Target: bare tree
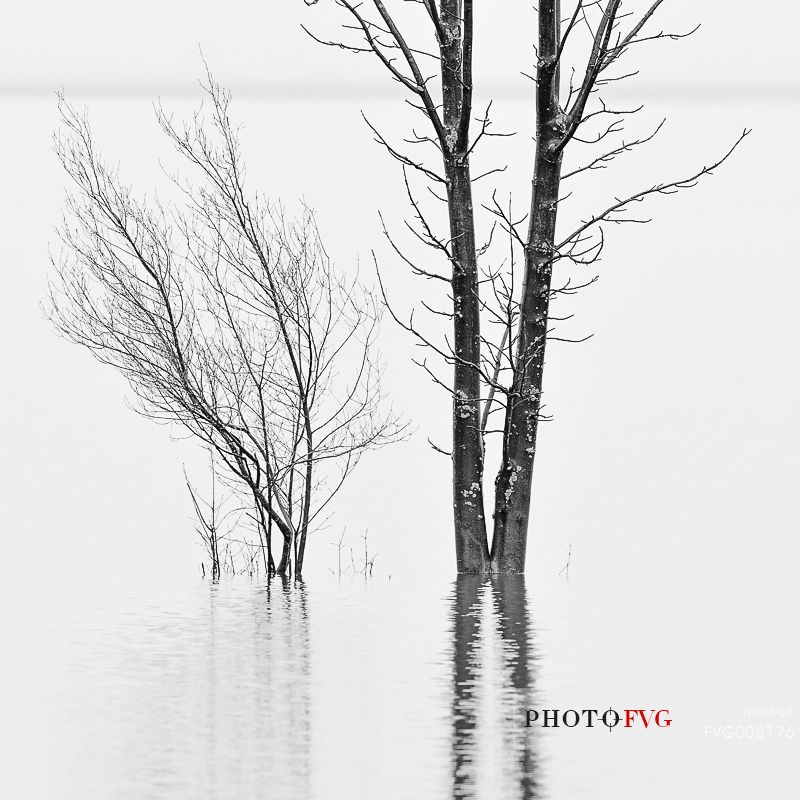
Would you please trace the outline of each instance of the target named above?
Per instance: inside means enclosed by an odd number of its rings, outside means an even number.
[[[252,521],[267,572],[301,574],[309,532],[322,521],[330,502],[365,451],[402,437],[405,425],[389,410],[384,410],[374,343],[382,305],[357,279],[337,273],[323,246],[313,213],[306,208],[297,220],[258,195],[247,196],[238,137],[228,114],[230,96],[209,78],[206,89],[211,106],[208,121],[198,112],[191,123],[179,127],[159,108],[157,116],[164,133],[201,178],[197,186],[174,176],[181,206],[137,200],[98,153],[86,117],[61,100],[62,127],[55,137],[57,155],[73,184],[60,232],[63,245],[50,290],[50,317],[67,338],[88,348],[99,361],[116,367],[130,382],[145,416],[179,424],[212,451],[228,488],[235,492]],[[280,537],[280,553],[273,556],[272,533]],[[212,560],[219,570],[219,554],[214,533]]]
[[[208,501],[202,498],[190,481],[184,470],[186,485],[190,495],[196,519],[196,530],[205,550],[210,563],[210,570],[212,579],[218,579],[222,573],[222,560],[220,547],[225,538],[225,533],[221,531],[232,511],[231,509],[223,513],[218,499],[217,482],[217,476],[212,454],[210,469],[211,479],[211,492]]]
[[[605,167],[617,157],[649,141],[660,130],[639,138],[623,138],[623,121],[634,112],[609,107],[600,95],[611,85],[635,73],[615,70],[628,51],[647,41],[681,38],[685,34],[647,33],[644,28],[663,1],[657,0],[638,16],[620,12],[621,0],[579,0],[569,16],[562,19],[560,0],[540,0],[537,7],[538,36],[535,76],[535,151],[528,211],[518,220],[493,191],[481,207],[507,235],[511,256],[493,264],[492,227],[481,244],[476,233],[474,183],[499,169],[472,176],[471,159],[480,141],[499,135],[491,129],[490,104],[482,115],[473,110],[474,1],[468,0],[415,0],[390,6],[381,0],[329,0],[345,17],[345,40],[331,40],[309,32],[319,43],[374,56],[409,95],[407,102],[425,118],[429,130],[405,138],[406,145],[418,147],[421,155],[399,149],[371,125],[376,138],[401,165],[413,216],[409,224],[417,239],[437,251],[448,266],[440,272],[403,251],[383,225],[390,244],[416,275],[444,283],[451,306],[447,311],[424,307],[452,320],[452,337],[442,340],[422,331],[412,316],[407,321],[389,308],[394,319],[453,371],[452,383],[443,379],[422,360],[421,367],[452,395],[453,445],[453,495],[457,565],[460,572],[517,573],[524,569],[538,425],[542,418],[542,383],[546,341],[554,339],[550,301],[559,295],[570,294],[594,281],[567,278],[553,284],[554,264],[585,266],[597,262],[603,249],[603,224],[647,221],[633,215],[632,208],[647,197],[688,188],[721,164],[749,131],[745,131],[726,154],[682,179],[654,183],[581,220],[569,234],[557,234],[557,219],[562,202],[561,182]],[[499,470],[495,482],[491,548],[485,520],[483,482],[486,437],[493,432],[500,436]],[[600,148],[584,165],[565,172],[562,166],[566,149],[573,143],[592,144]],[[446,203],[449,233],[439,233],[425,205],[438,199]],[[434,199],[423,202],[412,187],[411,173],[423,180]],[[496,414],[504,420],[494,431],[490,423]],[[571,57],[581,68],[564,69]]]

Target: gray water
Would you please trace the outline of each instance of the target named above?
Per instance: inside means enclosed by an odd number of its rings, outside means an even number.
[[[524,725],[524,708],[535,686],[534,640],[523,579],[492,583],[470,578],[408,596],[385,579],[382,585],[356,579],[319,586],[298,585],[290,581],[257,582],[242,578],[191,584],[154,604],[121,593],[86,617],[59,620],[41,665],[49,680],[40,680],[45,772],[34,776],[41,797],[182,797],[191,798],[472,797],[490,779],[497,797],[537,797],[542,780],[534,736]]]
[[[792,717],[757,719],[747,716],[787,694],[788,682],[776,671],[771,687],[759,689],[761,704],[751,709],[746,681],[757,682],[751,641],[725,639],[724,628],[712,632],[701,614],[692,628],[679,616],[672,625],[645,600],[637,603],[582,580],[536,588],[522,577],[488,580],[432,575],[320,578],[303,585],[236,578],[143,584],[97,578],[41,587],[60,602],[43,601],[37,630],[12,634],[5,665],[11,672],[3,715],[16,734],[4,746],[4,798],[319,798],[579,798],[747,796],[759,787],[784,787],[792,739],[778,738],[778,727],[791,726]],[[604,709],[670,708],[671,727],[646,729],[525,726],[525,709]],[[747,735],[713,739],[707,725],[769,725],[772,740]],[[730,668],[709,675],[723,662]]]

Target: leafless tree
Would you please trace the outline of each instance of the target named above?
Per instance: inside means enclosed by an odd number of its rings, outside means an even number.
[[[220,547],[226,536],[222,529],[235,509],[229,509],[223,512],[218,498],[217,476],[212,454],[211,465],[211,490],[210,499],[206,500],[200,496],[184,471],[187,488],[191,498],[196,520],[196,530],[205,550],[210,563],[210,570],[212,579],[218,579],[222,573],[222,561]]]
[[[238,136],[228,114],[230,96],[209,78],[206,88],[209,104],[208,119],[199,111],[190,124],[179,126],[159,108],[157,116],[163,132],[200,177],[197,186],[175,175],[172,180],[181,204],[137,200],[97,150],[86,116],[60,100],[62,125],[55,138],[56,152],[72,184],[60,233],[63,248],[54,262],[49,308],[53,321],[67,338],[88,348],[99,361],[116,367],[128,380],[145,416],[178,424],[213,452],[227,487],[236,494],[252,520],[266,571],[301,574],[309,532],[321,523],[331,501],[364,452],[401,437],[405,426],[390,409],[384,409],[375,341],[382,303],[357,280],[338,273],[324,249],[313,213],[305,207],[297,220],[259,195],[248,196]],[[273,557],[273,532],[281,541],[280,552]],[[215,539],[213,561],[220,567]]]
[[[636,111],[614,109],[604,101],[604,91],[635,72],[621,66],[629,52],[646,42],[680,38],[686,34],[648,33],[648,24],[663,0],[658,0],[638,14],[621,12],[622,0],[580,0],[563,19],[560,0],[539,0],[535,13],[538,25],[533,95],[535,104],[535,154],[531,168],[532,188],[526,213],[518,219],[493,191],[480,207],[506,234],[511,254],[499,264],[490,225],[485,240],[476,234],[475,182],[501,170],[472,175],[471,160],[477,144],[498,134],[491,128],[490,105],[482,113],[473,111],[474,1],[468,0],[411,0],[402,2],[327,0],[344,15],[344,38],[330,38],[308,31],[319,43],[375,57],[407,94],[407,102],[424,118],[428,130],[413,133],[398,147],[371,125],[377,141],[400,163],[412,213],[408,224],[417,239],[438,253],[446,266],[440,271],[410,254],[383,225],[391,246],[416,275],[443,284],[451,307],[443,311],[424,304],[427,310],[452,320],[452,338],[439,339],[390,308],[393,317],[424,347],[453,371],[452,382],[442,379],[424,359],[420,363],[434,381],[452,394],[453,446],[453,495],[457,565],[460,572],[517,573],[524,569],[537,432],[542,415],[542,383],[546,341],[554,338],[550,301],[557,296],[572,293],[593,281],[567,275],[554,283],[553,268],[596,264],[603,250],[603,225],[645,221],[632,211],[646,197],[690,188],[720,165],[747,134],[746,130],[724,156],[680,179],[654,183],[610,202],[606,208],[581,219],[569,233],[557,233],[558,210],[569,195],[561,195],[561,182],[607,167],[614,159],[648,142],[658,131],[632,139],[623,135],[624,120]],[[483,480],[486,436],[497,432],[501,441],[493,507],[494,528],[490,547],[485,518]],[[598,148],[582,166],[565,171],[562,166],[566,149],[576,143]],[[446,205],[449,231],[441,234],[427,206],[439,199]],[[420,180],[427,184],[424,203],[414,184]],[[494,7],[484,13],[504,14]],[[490,425],[499,416],[503,424]]]

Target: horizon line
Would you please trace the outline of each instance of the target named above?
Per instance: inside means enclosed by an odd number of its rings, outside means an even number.
[[[74,81],[61,84],[46,84],[42,82],[0,83],[0,98],[7,99],[37,98],[55,95],[59,90],[78,95],[127,98],[170,96],[175,97],[193,97],[200,94],[200,84],[145,81],[137,83],[121,83]],[[635,96],[642,100],[677,99],[692,102],[715,100],[719,102],[754,101],[777,101],[800,102],[800,85],[790,84],[779,86],[716,84],[689,85],[685,84],[643,84],[635,90],[616,87],[612,93],[620,97]],[[356,84],[270,83],[237,83],[233,81],[227,85],[233,97],[292,100],[313,99],[317,100],[363,98],[386,100],[398,98],[391,84],[382,85],[375,83]],[[524,99],[533,97],[533,89],[489,83],[480,88],[479,94],[508,99]]]

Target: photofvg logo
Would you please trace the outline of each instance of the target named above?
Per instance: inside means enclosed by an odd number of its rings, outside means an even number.
[[[588,728],[603,727],[612,730],[619,726],[629,729],[636,728],[645,729],[670,727],[672,721],[668,709],[625,709],[621,712],[610,708],[602,712],[595,709],[569,710],[548,709],[544,710],[528,709],[526,713],[526,727],[535,727],[554,728],[563,727],[574,728],[579,726]]]

